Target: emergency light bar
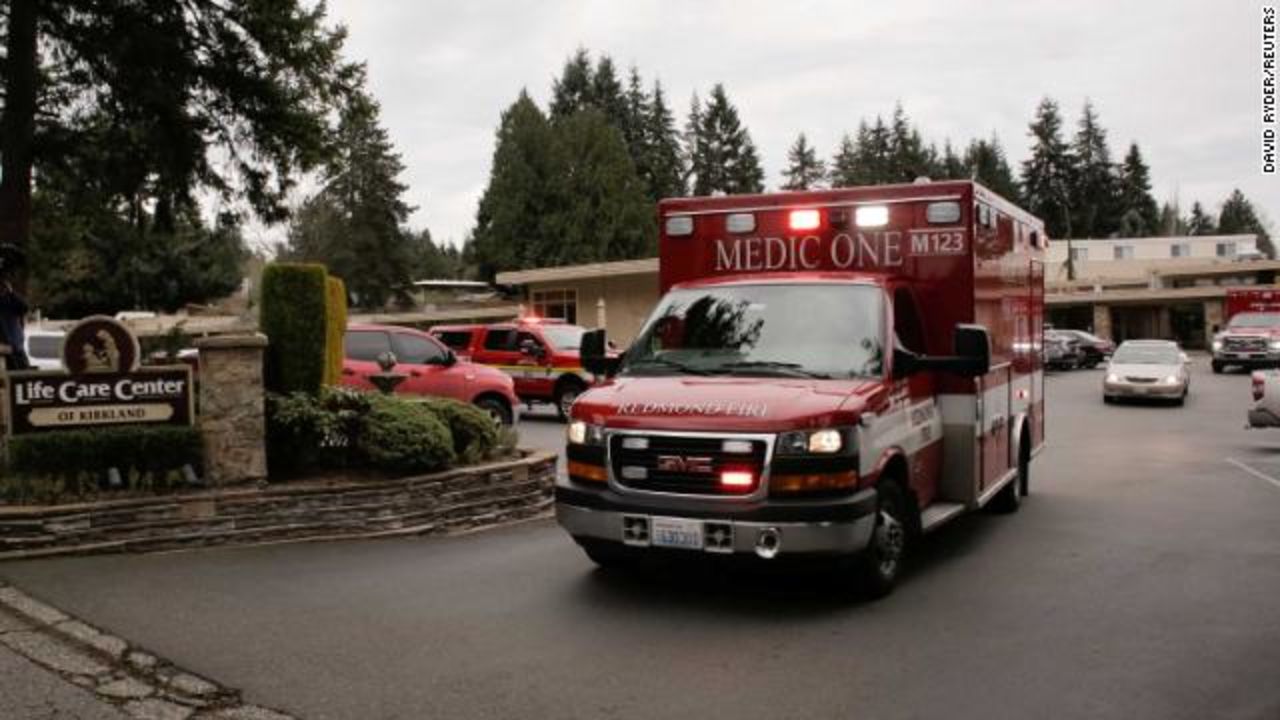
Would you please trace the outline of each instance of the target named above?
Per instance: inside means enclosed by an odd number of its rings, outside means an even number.
[[[789,217],[789,226],[791,230],[815,230],[821,225],[821,215],[819,210],[815,209],[803,209],[801,210],[791,210]]]
[[[737,213],[726,216],[726,230],[731,233],[743,233],[752,232],[756,226],[755,216],[750,213]]]
[[[730,489],[749,489],[753,487],[755,483],[754,473],[747,471],[725,471],[720,474],[720,485],[725,488]]]
[[[666,234],[669,236],[685,236],[693,234],[694,225],[693,218],[689,216],[672,216],[666,218],[665,225]]]
[[[857,207],[855,211],[855,222],[858,227],[882,227],[888,224],[889,211],[887,206],[879,205],[875,206],[865,206]]]

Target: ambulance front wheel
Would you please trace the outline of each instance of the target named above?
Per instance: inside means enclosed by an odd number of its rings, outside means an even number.
[[[901,572],[906,553],[909,527],[909,506],[903,490],[896,482],[885,480],[877,485],[877,504],[875,524],[869,545],[855,561],[855,578],[858,582],[860,591],[869,599],[878,599],[892,593]]]

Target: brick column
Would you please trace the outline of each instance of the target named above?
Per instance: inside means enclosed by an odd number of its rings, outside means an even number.
[[[263,334],[206,337],[195,342],[199,352],[199,423],[204,442],[206,478],[211,485],[228,485],[265,479],[267,475],[265,440],[265,420],[263,374],[264,351],[268,340]]]

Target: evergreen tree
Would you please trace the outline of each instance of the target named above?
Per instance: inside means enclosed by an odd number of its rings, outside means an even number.
[[[585,48],[579,48],[565,64],[560,76],[553,83],[553,92],[550,108],[550,116],[554,119],[565,118],[582,109],[595,105],[595,84],[589,56]]]
[[[895,182],[892,135],[890,130],[884,123],[882,118],[877,116],[874,124],[868,128],[864,138],[861,125],[858,142],[863,174],[866,179],[865,184],[887,184]]]
[[[262,220],[271,223],[284,217],[284,199],[301,171],[311,170],[324,160],[333,127],[327,114],[330,104],[346,92],[352,67],[341,59],[343,30],[326,26],[325,6],[292,0],[264,3],[175,3],[168,0],[14,0],[4,14],[3,106],[0,120],[0,240],[28,249],[30,237],[33,167],[43,178],[69,174],[87,149],[108,138],[114,153],[127,160],[136,200],[131,212],[135,230],[142,227],[143,209],[155,206],[158,226],[179,225],[178,216],[203,192],[230,202],[245,201]]]
[[[692,190],[694,195],[755,193],[763,191],[763,172],[757,152],[748,132],[742,125],[737,110],[729,100],[723,86],[717,83],[713,88],[706,108],[698,108],[696,96],[691,111],[691,121],[695,120],[689,167],[693,180]]]
[[[1022,163],[1021,180],[1023,201],[1025,208],[1045,221],[1048,234],[1053,238],[1069,238],[1074,236],[1071,219],[1072,157],[1062,137],[1062,122],[1057,103],[1047,97],[1040,102],[1028,131],[1032,141],[1030,157]]]
[[[613,62],[609,56],[603,54],[599,59],[592,77],[591,104],[602,112],[608,122],[625,133],[628,122],[628,99],[618,78]]]
[[[1019,200],[1019,188],[997,138],[993,135],[989,141],[977,140],[971,142],[966,151],[963,163],[967,171],[964,176],[973,178],[998,194],[1014,202]]]
[[[1180,208],[1176,200],[1172,203],[1167,202],[1161,205],[1159,227],[1159,234],[1163,236],[1182,236],[1187,235],[1189,229],[1180,212]]]
[[[963,159],[956,154],[949,139],[944,142],[944,147],[937,172],[937,176],[942,179],[967,179],[971,177],[969,169]]]
[[[705,152],[701,145],[702,104],[696,90],[691,96],[689,109],[684,128],[681,133],[682,155],[682,163],[684,170],[683,185],[691,190],[692,194],[697,194],[697,168],[701,155]]]
[[[532,238],[532,267],[639,258],[653,255],[656,251],[656,230],[653,209],[645,193],[644,185],[636,174],[621,134],[599,110],[586,110],[575,114],[553,127],[562,165],[554,184],[558,209],[543,217],[539,233]]]
[[[1071,200],[1073,230],[1077,237],[1105,237],[1115,232],[1119,225],[1118,205],[1116,201],[1117,183],[1104,130],[1101,126],[1091,103],[1086,101],[1072,147],[1074,166]]]
[[[1157,231],[1160,221],[1158,205],[1151,193],[1150,174],[1136,143],[1132,143],[1119,170],[1118,185],[1118,203],[1123,212],[1124,225],[1121,229],[1121,235],[1127,237],[1147,236]]]
[[[647,129],[650,112],[650,99],[644,91],[638,69],[633,66],[630,70],[625,98],[625,111],[621,121],[617,126],[622,133],[630,154],[637,164],[637,169],[643,177],[648,174],[640,168],[646,159],[648,138]]]
[[[469,246],[469,260],[473,263],[480,278],[491,281],[498,271],[542,266],[531,244],[544,233],[544,220],[561,210],[562,197],[555,191],[564,167],[548,120],[526,92],[522,91],[518,99],[501,116],[488,184],[479,202],[476,225]]]
[[[797,139],[788,152],[788,166],[784,173],[787,182],[781,188],[785,190],[806,190],[820,187],[826,180],[826,170],[825,163],[817,158],[814,148],[808,144],[805,134],[801,132]]]
[[[830,182],[833,187],[851,187],[858,185],[859,175],[859,161],[857,145],[847,132],[842,137],[839,147],[830,164]]]
[[[643,135],[644,158],[642,179],[645,183],[649,199],[655,202],[663,198],[683,196],[687,193],[684,177],[685,170],[674,118],[666,103],[661,84],[655,81],[644,120]]]
[[[1234,189],[1223,205],[1218,219],[1218,233],[1223,234],[1257,234],[1257,249],[1268,258],[1275,258],[1275,249],[1265,226],[1252,204],[1239,189]]]
[[[1187,234],[1191,235],[1204,236],[1217,234],[1217,229],[1215,221],[1213,217],[1205,213],[1200,201],[1194,201],[1189,218],[1187,222]]]
[[[918,177],[928,174],[930,165],[923,141],[917,129],[912,127],[900,103],[895,108],[889,129],[887,171],[881,182],[894,183],[904,183],[911,182]]]
[[[422,263],[414,250],[419,250],[403,227],[412,209],[401,199],[408,188],[398,179],[404,167],[385,130],[379,124],[379,105],[368,95],[360,91],[341,109],[336,154],[326,168],[323,187],[305,206],[291,226],[289,256],[295,259],[325,263],[333,274],[342,278],[358,306],[381,307],[393,296],[404,302],[413,271]]]

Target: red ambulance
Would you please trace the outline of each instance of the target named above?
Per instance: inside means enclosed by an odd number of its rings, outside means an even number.
[[[1229,366],[1239,366],[1247,369],[1280,366],[1280,288],[1274,287],[1228,288],[1224,304],[1226,327],[1213,338],[1212,347],[1213,354],[1212,365],[1213,372],[1220,373]]]
[[[584,392],[572,407],[567,446],[568,476],[555,487],[557,520],[597,564],[608,565],[663,551],[783,558],[820,557],[874,597],[891,591],[913,539],[964,513],[987,506],[1012,513],[1028,490],[1029,462],[1044,443],[1044,389],[1040,350],[1043,332],[1043,262],[1047,242],[1043,222],[972,181],[949,181],[749,196],[676,199],[660,202],[660,282],[664,296],[623,358],[608,358],[602,330],[585,335],[583,365],[606,381]]]

